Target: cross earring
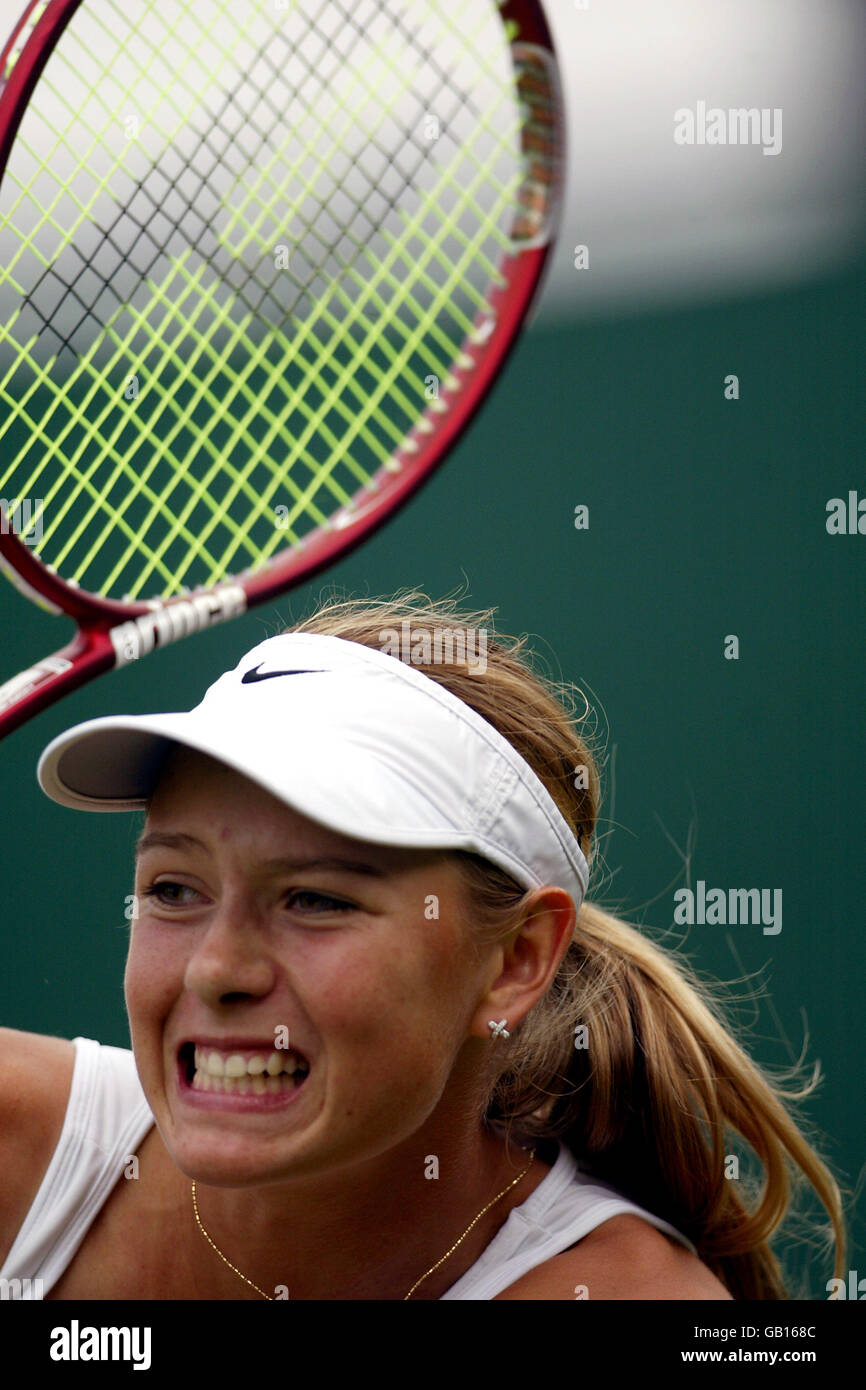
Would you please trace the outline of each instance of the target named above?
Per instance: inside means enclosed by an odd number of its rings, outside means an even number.
[[[506,1027],[507,1019],[503,1019],[498,1022],[491,1020],[488,1022],[488,1026],[491,1030],[491,1040],[497,1037],[509,1038],[510,1034]]]

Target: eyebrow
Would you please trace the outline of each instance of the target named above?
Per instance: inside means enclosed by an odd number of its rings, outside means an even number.
[[[326,857],[304,858],[281,857],[264,861],[263,867],[273,870],[307,870],[317,868],[334,870],[359,875],[386,877],[385,871],[381,867],[353,859],[330,856]],[[207,851],[207,847],[195,837],[181,832],[147,832],[140,837],[136,846],[136,857],[153,848],[186,849],[197,849]]]

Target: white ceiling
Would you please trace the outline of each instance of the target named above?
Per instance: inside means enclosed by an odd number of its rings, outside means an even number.
[[[545,0],[565,85],[569,128],[568,189],[553,267],[537,310],[541,318],[620,315],[660,304],[707,301],[821,277],[862,250],[866,239],[866,162],[863,155],[866,106],[866,3],[852,0],[626,0],[574,0]],[[708,108],[781,108],[782,149],[777,155],[764,155],[759,146],[687,146],[674,143],[674,112],[701,102]],[[574,269],[574,246],[589,246],[590,270]]]

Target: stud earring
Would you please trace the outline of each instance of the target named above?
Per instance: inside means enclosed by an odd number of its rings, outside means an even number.
[[[506,1027],[507,1019],[503,1019],[498,1022],[491,1020],[488,1022],[488,1026],[491,1030],[491,1040],[497,1037],[509,1038],[510,1034]]]

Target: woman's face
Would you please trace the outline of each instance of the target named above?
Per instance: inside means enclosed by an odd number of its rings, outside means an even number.
[[[171,757],[151,804],[138,856],[135,887],[137,903],[125,978],[132,1041],[141,1080],[169,1154],[186,1174],[216,1185],[241,1186],[318,1173],[375,1157],[412,1136],[433,1115],[444,1124],[465,1122],[485,1044],[467,1031],[495,971],[471,941],[456,866],[440,854],[392,849],[343,837],[298,814],[241,775],[200,754],[178,749]],[[244,1075],[212,1078],[221,1068]]]

